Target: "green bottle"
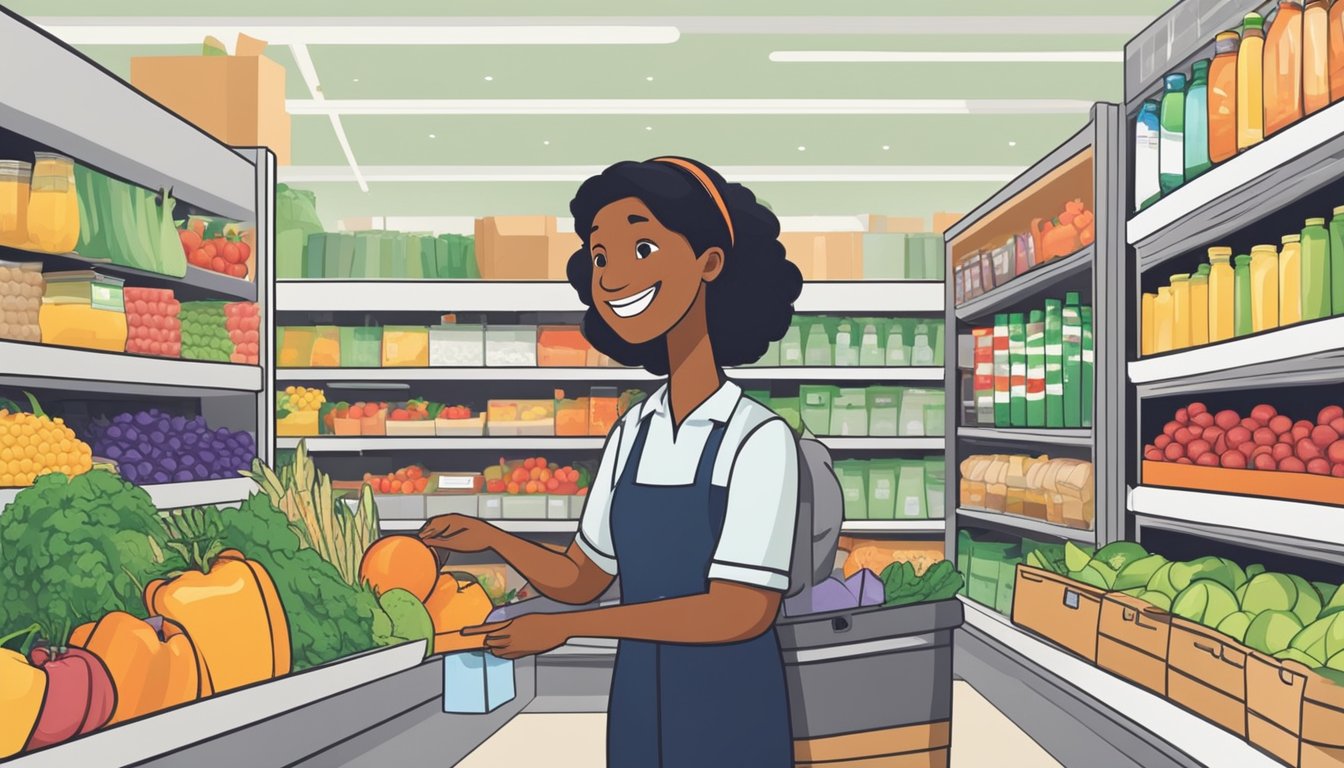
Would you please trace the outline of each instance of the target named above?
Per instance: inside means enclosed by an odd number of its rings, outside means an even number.
[[[1344,314],[1344,206],[1334,208],[1329,228],[1331,291],[1331,300],[1332,314]]]
[[[1186,79],[1184,74],[1174,73],[1166,76],[1164,93],[1160,103],[1159,164],[1159,182],[1163,196],[1170,194],[1181,186],[1185,179],[1184,139],[1185,127],[1185,97]]]
[[[1301,234],[1301,254],[1300,261],[1301,281],[1301,320],[1308,321],[1327,317],[1331,314],[1332,296],[1332,285],[1330,246],[1330,236],[1325,226],[1325,218],[1306,219],[1306,225]]]
[[[1234,332],[1237,337],[1253,334],[1252,305],[1252,289],[1250,272],[1251,256],[1246,254],[1240,254],[1235,257],[1234,263],[1235,285],[1234,324]]]

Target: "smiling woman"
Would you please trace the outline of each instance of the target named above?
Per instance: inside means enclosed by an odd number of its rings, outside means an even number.
[[[585,335],[596,348],[625,365],[641,366],[658,376],[668,373],[667,331],[679,323],[703,293],[709,337],[717,364],[722,367],[754,363],[787,329],[803,283],[800,271],[786,259],[778,220],[744,185],[727,183],[716,171],[689,159],[666,158],[649,162],[619,162],[583,184],[570,206],[583,247],[571,257],[567,277],[588,309],[582,322]]]

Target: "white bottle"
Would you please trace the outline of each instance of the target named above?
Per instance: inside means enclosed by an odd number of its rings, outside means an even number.
[[[1159,178],[1160,170],[1160,130],[1158,110],[1158,103],[1154,100],[1144,101],[1135,124],[1135,139],[1134,162],[1135,171],[1134,192],[1134,205],[1136,211],[1141,210],[1154,202],[1161,197]]]
[[[863,366],[881,367],[884,363],[884,351],[879,344],[876,326],[870,323],[864,326],[861,341],[859,355],[860,359],[859,364]]]
[[[904,342],[902,325],[894,322],[890,327],[886,348],[886,366],[891,367],[901,367],[910,365],[909,354]]]
[[[929,344],[929,339],[927,335],[916,335],[913,349],[911,357],[911,365],[916,366],[933,366],[934,362],[934,350]]]

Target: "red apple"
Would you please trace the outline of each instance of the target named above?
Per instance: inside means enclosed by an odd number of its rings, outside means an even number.
[[[1277,410],[1273,406],[1266,404],[1261,404],[1253,408],[1251,413],[1251,417],[1262,424],[1267,424],[1272,418],[1278,414]]]
[[[1272,447],[1272,455],[1276,461],[1281,461],[1294,455],[1293,445],[1279,443]]]
[[[1335,419],[1344,418],[1344,407],[1333,405],[1321,409],[1318,414],[1317,423],[1323,425],[1330,425]]]
[[[1221,455],[1221,466],[1225,468],[1238,469],[1244,469],[1247,465],[1247,457],[1240,452],[1235,450],[1230,450]]]
[[[1218,455],[1212,452],[1209,452],[1202,455],[1196,460],[1196,464],[1200,466],[1211,467],[1217,467],[1221,464]],[[1344,465],[1341,465],[1341,469],[1344,469]]]
[[[1311,440],[1319,448],[1323,450],[1327,448],[1335,442],[1340,439],[1341,435],[1332,428],[1328,426],[1318,426],[1313,429],[1311,436]]]
[[[1331,471],[1331,466],[1328,460],[1321,458],[1311,460],[1307,464],[1307,472],[1317,475],[1329,475]]]
[[[1181,444],[1173,442],[1173,443],[1168,444],[1164,450],[1164,456],[1169,461],[1174,461],[1185,456],[1185,452],[1184,448]]]
[[[1190,417],[1187,408],[1181,408],[1177,410],[1174,420],[1183,425],[1189,422]]]
[[[1146,461],[1164,461],[1165,457],[1162,451],[1154,447],[1145,448],[1144,457]]]
[[[1294,441],[1302,439],[1310,436],[1311,432],[1315,425],[1308,421],[1304,420],[1299,420],[1293,425],[1292,433],[1294,437]]]
[[[1197,424],[1203,427],[1210,427],[1215,425],[1215,421],[1213,415],[1206,412],[1202,412],[1191,416],[1192,423]]]
[[[1305,439],[1299,441],[1295,447],[1295,451],[1296,457],[1304,463],[1321,456],[1321,451],[1311,439]]]
[[[1222,410],[1215,417],[1215,423],[1225,431],[1229,430],[1237,426],[1241,423],[1241,418],[1235,411],[1229,410]]]
[[[1248,429],[1242,426],[1238,426],[1229,430],[1226,435],[1229,446],[1236,447],[1244,443],[1252,440],[1252,432]]]
[[[1173,442],[1171,437],[1165,434],[1161,434],[1156,437],[1153,444],[1159,449],[1164,449]]]
[[[1340,440],[1330,445],[1327,451],[1327,456],[1333,464],[1344,464],[1344,440]]]
[[[1344,478],[1344,464],[1336,464],[1332,466],[1331,475],[1337,478]]]
[[[1277,435],[1289,432],[1293,426],[1292,420],[1288,417],[1281,414],[1272,418],[1267,426]]]
[[[1173,437],[1177,429],[1181,428],[1182,424],[1179,422],[1173,420],[1168,422],[1163,429],[1163,433],[1169,437]]]
[[[1175,431],[1172,437],[1174,441],[1181,445],[1186,445],[1194,439],[1188,428],[1182,427]]]
[[[1295,457],[1290,457],[1279,462],[1279,471],[1284,472],[1292,472],[1301,473],[1306,471],[1305,463]]]
[[[1193,459],[1197,460],[1202,456],[1212,450],[1212,446],[1206,441],[1201,439],[1197,439],[1190,442],[1186,447],[1186,453]]]
[[[1274,471],[1277,467],[1277,463],[1271,455],[1265,454],[1261,454],[1254,457],[1254,469],[1261,470]]]
[[[1176,461],[1177,464],[1186,465],[1193,465],[1193,462],[1187,457],[1182,457]]]
[[[1240,425],[1253,433],[1257,429],[1265,425],[1265,423],[1253,418],[1243,418]]]
[[[1192,418],[1202,414],[1206,414],[1208,411],[1207,407],[1201,402],[1196,401],[1187,406],[1187,410]]]
[[[1342,435],[1344,435],[1344,417],[1341,417],[1330,422],[1329,426],[1330,426]]]
[[[1253,434],[1253,439],[1256,444],[1263,446],[1269,446],[1277,442],[1277,435],[1274,430],[1268,427],[1262,427],[1255,430]]]

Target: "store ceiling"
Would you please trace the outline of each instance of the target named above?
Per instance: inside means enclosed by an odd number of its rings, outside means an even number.
[[[615,160],[675,152],[734,169],[752,169],[752,188],[783,215],[821,215],[872,212],[919,215],[970,208],[1084,124],[1088,102],[1120,98],[1122,45],[1170,4],[1165,0],[1136,0],[1123,4],[986,0],[918,4],[886,0],[620,3],[611,0],[549,1],[326,0],[319,16],[303,13],[319,4],[257,0],[236,0],[225,8],[198,0],[141,0],[116,11],[104,0],[9,0],[10,8],[56,31],[113,72],[127,78],[131,56],[193,53],[203,32],[231,42],[234,32],[245,28],[274,43],[267,53],[285,66],[294,127],[294,167],[284,173],[319,194],[319,209],[329,223],[351,215],[469,216],[496,213],[564,213],[578,177]],[[604,38],[659,41],[641,44],[515,44],[557,34],[553,29],[519,30],[523,27],[597,27]],[[795,52],[869,52],[898,53],[903,61],[838,63],[771,60],[818,57]],[[403,44],[408,39],[447,43],[466,25],[515,45]],[[350,151],[343,149],[328,113],[336,111]],[[308,60],[320,87],[317,101],[304,76]],[[377,42],[359,45],[329,44],[352,38]],[[369,189],[360,189],[350,155]]]

